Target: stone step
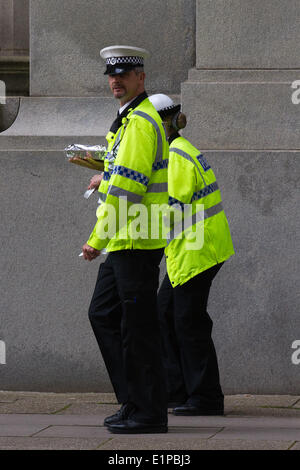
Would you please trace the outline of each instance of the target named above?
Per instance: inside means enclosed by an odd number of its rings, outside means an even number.
[[[60,150],[71,143],[86,143],[88,144],[105,143],[105,136],[108,131],[110,126],[116,115],[118,107],[118,103],[112,98],[101,97],[97,98],[69,97],[56,98],[34,97],[21,97],[18,115],[12,125],[5,131],[0,134],[0,150],[16,150],[20,149],[25,150]]]
[[[185,134],[194,144],[202,149],[219,150],[300,150],[299,124],[300,110],[300,104],[293,103],[293,97],[299,99],[299,95],[296,82],[300,77],[299,71],[246,71],[240,70],[236,71],[216,70],[202,71],[194,69],[190,71],[188,80],[181,86],[183,110],[187,112],[188,123]],[[293,83],[296,88],[291,87]]]
[[[119,103],[112,97],[21,97],[19,110],[12,125],[0,134],[0,150],[46,151],[57,150],[62,150],[68,145],[74,143],[88,144],[92,145],[97,144],[106,145],[105,137],[117,113]],[[176,103],[180,101],[180,95],[170,95]]]

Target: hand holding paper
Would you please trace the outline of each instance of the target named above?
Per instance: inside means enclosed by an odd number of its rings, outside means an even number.
[[[101,254],[101,251],[97,250],[85,243],[82,248],[82,257],[83,256],[85,260],[91,261],[93,260]],[[79,255],[80,257],[81,255],[81,254]]]
[[[96,145],[93,146],[76,144],[73,144],[68,146],[65,150],[67,158],[77,157],[83,159],[87,157],[87,158],[91,158],[94,160],[100,161],[104,160],[107,151],[105,147],[104,146]]]
[[[91,178],[90,183],[88,187],[88,189],[98,189],[103,177],[103,174],[96,174]]]
[[[68,146],[65,150],[66,155],[70,162],[93,170],[104,171],[104,159],[107,151],[105,147],[97,145],[93,146],[83,145],[77,144],[73,144]]]

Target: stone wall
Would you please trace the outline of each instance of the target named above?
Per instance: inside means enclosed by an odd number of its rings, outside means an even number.
[[[87,317],[87,311],[100,262],[85,263],[78,255],[95,222],[96,197],[84,201],[83,194],[92,172],[68,164],[62,150],[70,142],[101,143],[117,109],[117,103],[109,96],[99,52],[102,47],[116,43],[135,44],[149,49],[152,55],[147,64],[147,87],[150,92],[181,93],[183,108],[188,116],[188,125],[184,133],[207,157],[216,174],[233,237],[236,253],[224,266],[214,282],[209,303],[209,311],[214,322],[213,333],[220,363],[220,374],[225,393],[300,393],[300,366],[292,362],[292,343],[299,338],[299,169],[300,147],[298,127],[300,106],[292,103],[292,82],[300,78],[299,27],[300,6],[298,1],[256,0],[173,0],[159,1],[87,0],[31,0],[31,97],[21,98],[18,118],[8,130],[0,134],[2,242],[0,248],[0,260],[2,269],[0,339],[6,345],[6,364],[0,364],[0,389],[50,391],[110,391],[111,386]]]

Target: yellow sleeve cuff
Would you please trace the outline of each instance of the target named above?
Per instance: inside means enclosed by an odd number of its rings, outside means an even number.
[[[100,251],[106,247],[108,243],[109,240],[107,238],[105,239],[99,239],[96,233],[97,222],[87,242],[87,244],[93,248],[98,250]]]

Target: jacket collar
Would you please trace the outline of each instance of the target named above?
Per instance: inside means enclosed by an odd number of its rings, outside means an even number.
[[[179,133],[177,132],[173,134],[168,138],[168,142],[170,146],[172,142],[179,137],[181,137]]]
[[[148,97],[148,95],[145,91],[139,95],[123,110],[121,114],[118,113],[117,117],[113,123],[110,129],[110,131],[114,133],[115,134],[122,124],[122,119],[128,115],[129,110],[135,109],[138,105]]]

